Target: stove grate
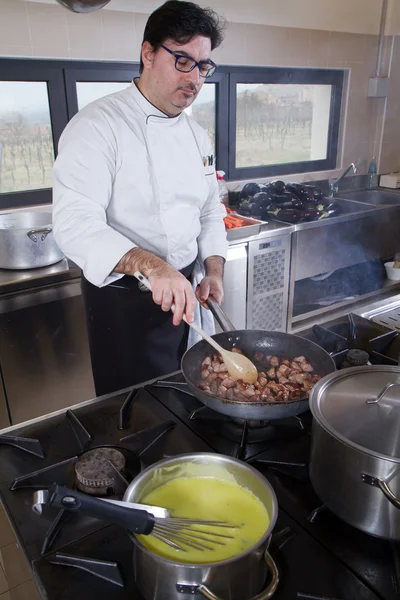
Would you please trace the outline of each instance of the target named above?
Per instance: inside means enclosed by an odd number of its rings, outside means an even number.
[[[258,456],[248,461],[246,461],[258,467],[259,466],[263,466],[288,476],[298,481],[305,482],[309,482],[309,465],[305,462],[294,462],[268,459]]]
[[[175,422],[171,420],[142,430],[121,438],[120,443],[125,445],[127,444],[134,447],[137,454],[140,457],[155,444],[158,440],[175,427]]]
[[[22,488],[43,489],[49,488],[54,482],[74,489],[76,482],[75,466],[80,457],[88,451],[98,448],[114,448],[125,455],[126,463],[123,473],[119,473],[110,460],[110,466],[115,476],[115,485],[109,489],[108,494],[118,498],[122,497],[129,483],[140,471],[143,466],[143,454],[157,443],[163,436],[175,426],[175,421],[169,420],[121,438],[118,446],[95,445],[96,441],[73,412],[69,409],[65,414],[67,422],[72,428],[81,450],[78,454],[62,461],[46,467],[23,475],[15,479],[9,489],[13,492]],[[45,535],[41,550],[42,555],[50,551],[66,523],[71,521],[73,515],[77,522],[84,517],[80,515],[74,515],[65,510],[60,510],[52,521]],[[32,452],[32,443],[38,454],[42,459],[45,455],[37,450],[42,448],[39,441],[26,438],[12,438],[2,442],[14,445],[21,439],[29,444],[22,449]],[[135,397],[135,394],[129,394],[120,411],[120,422],[126,425],[128,413]]]
[[[38,489],[50,487],[55,480],[61,485],[67,485],[68,476],[68,472],[71,467],[73,467],[78,459],[78,456],[74,456],[61,462],[30,473],[26,474],[15,479],[12,484],[10,490],[14,491],[21,488],[33,488]]]
[[[397,542],[391,541],[390,546],[391,544],[391,550],[393,561],[394,568],[394,572],[392,578],[392,583],[394,590],[396,593],[396,597],[400,597],[400,544]]]
[[[118,563],[90,558],[60,553],[55,553],[54,555],[48,557],[48,562],[51,564],[66,566],[80,569],[120,587],[125,587],[123,576]]]
[[[41,551],[42,556],[49,552],[53,546],[63,526],[68,524],[72,520],[77,518],[77,515],[70,511],[64,510],[66,509],[61,509],[51,524],[49,528],[46,533],[42,546]]]
[[[44,458],[44,453],[40,441],[36,439],[19,437],[18,436],[0,435],[0,445],[8,445],[16,447],[25,452],[33,455],[40,458]]]
[[[138,393],[138,388],[136,388],[131,390],[123,404],[119,412],[119,420],[118,429],[120,430],[129,429],[130,425],[130,418],[132,405]]]
[[[300,600],[342,600],[336,598],[324,596],[318,596],[305,593],[301,592],[297,592],[297,596],[296,597]]]
[[[189,420],[201,419],[206,420],[229,421],[232,419],[228,416],[217,412],[205,406],[200,406],[191,412],[189,416]],[[183,391],[182,389],[178,391]]]
[[[322,504],[314,509],[308,516],[307,519],[310,523],[314,523],[319,515],[323,513],[328,510],[328,507],[324,504]]]
[[[80,451],[83,452],[88,449],[92,441],[92,437],[75,414],[71,410],[67,410],[66,415],[68,422],[72,428],[80,448]]]

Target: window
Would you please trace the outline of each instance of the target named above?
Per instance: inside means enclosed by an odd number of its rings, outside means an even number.
[[[229,85],[229,114],[228,175],[230,179],[239,179],[331,169],[336,167],[336,160],[343,75],[342,71],[331,70],[291,68],[257,68],[242,70],[232,68]]]
[[[208,132],[216,158],[217,169],[225,171],[228,180],[247,179],[295,173],[328,170],[336,167],[341,99],[344,70],[294,68],[221,66],[212,77],[205,82],[195,102],[186,112]],[[51,170],[57,151],[58,140],[68,121],[81,109],[94,100],[126,88],[139,73],[139,63],[119,63],[17,59],[0,59],[0,209],[51,202]]]
[[[131,85],[126,82],[122,83],[114,82],[84,82],[78,81],[76,84],[76,88],[78,108],[80,110],[90,103],[105,96],[122,90]]]
[[[54,159],[54,149],[52,135],[49,103],[46,82],[2,81],[0,85],[0,193],[5,193],[45,188],[51,188],[51,170]]]
[[[40,61],[30,61],[19,59],[0,59],[0,209],[46,203],[51,203],[51,173],[59,137],[67,122],[67,115],[63,75],[59,68],[50,68],[46,62],[39,66]]]
[[[324,85],[236,84],[236,151],[235,166],[238,168],[326,159],[328,150],[329,108],[332,86]]]
[[[90,103],[100,98],[126,88],[130,86],[133,79],[139,75],[139,65],[135,64],[103,63],[67,63],[64,65],[65,83],[65,89],[69,118],[71,118],[80,110]]]
[[[212,144],[214,155],[216,151],[216,83],[205,83],[193,104],[189,108],[185,110],[198,124],[206,130],[210,138]]]

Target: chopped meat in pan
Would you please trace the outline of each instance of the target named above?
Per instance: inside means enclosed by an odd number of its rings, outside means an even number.
[[[235,400],[245,402],[281,402],[301,400],[308,397],[311,389],[321,377],[314,369],[311,363],[303,355],[292,358],[284,357],[280,358],[273,355],[265,355],[261,352],[255,352],[254,361],[260,365],[257,381],[253,384],[248,384],[240,380],[236,381],[229,376],[225,365],[220,355],[216,353],[211,357],[206,357],[201,366],[201,381],[197,386],[204,392],[222,399]],[[240,349],[233,347],[232,351],[242,353]]]

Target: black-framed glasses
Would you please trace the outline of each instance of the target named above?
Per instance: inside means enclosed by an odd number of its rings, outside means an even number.
[[[175,67],[178,71],[185,72],[191,72],[194,68],[199,67],[200,76],[204,78],[208,78],[212,76],[215,72],[217,66],[214,62],[210,60],[202,61],[197,61],[191,57],[186,55],[183,55],[178,52],[170,50],[169,48],[161,44],[159,46],[172,55],[175,59]]]

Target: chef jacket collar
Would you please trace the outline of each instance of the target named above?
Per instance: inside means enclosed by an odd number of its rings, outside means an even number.
[[[130,89],[133,97],[145,115],[146,117],[146,123],[147,125],[150,119],[153,122],[158,122],[164,125],[172,125],[178,121],[182,114],[181,113],[175,117],[169,117],[155,106],[144,96],[135,83],[138,79],[132,81]]]

